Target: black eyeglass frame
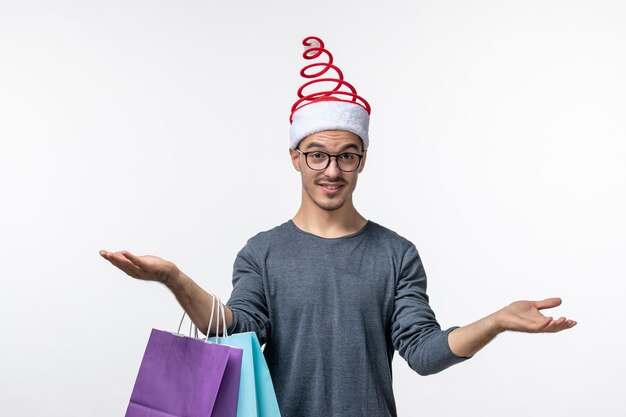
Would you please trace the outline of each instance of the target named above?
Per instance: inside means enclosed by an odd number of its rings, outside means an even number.
[[[312,170],[317,171],[323,171],[327,169],[330,164],[333,156],[335,158],[337,163],[337,167],[340,171],[345,172],[352,172],[357,171],[359,167],[363,156],[363,154],[354,153],[350,152],[344,152],[340,154],[329,154],[325,152],[321,151],[315,151],[303,152],[297,148],[295,150],[301,154],[305,156],[305,162],[308,167]],[[308,159],[308,155],[312,153],[320,153],[328,156],[327,164],[323,169],[318,168],[312,168],[309,164]],[[347,155],[345,154],[358,156],[359,158],[358,162],[355,168],[351,170],[345,170],[340,167],[338,156]]]

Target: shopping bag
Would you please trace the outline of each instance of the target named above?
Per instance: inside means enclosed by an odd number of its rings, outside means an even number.
[[[172,333],[153,329],[146,348],[125,417],[235,417],[237,412],[239,384],[243,351],[239,348],[213,343],[206,340],[181,335],[179,325],[179,333]]]
[[[280,412],[270,373],[258,339],[255,332],[247,332],[229,335],[225,333],[221,336],[208,339],[218,344],[241,348],[243,352],[241,364],[241,372],[237,412],[237,417],[280,417]],[[223,305],[218,301],[223,310]]]

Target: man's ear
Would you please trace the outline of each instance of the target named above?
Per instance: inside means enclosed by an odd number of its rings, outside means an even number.
[[[361,173],[363,170],[365,166],[366,158],[367,154],[367,150],[365,150],[362,152],[363,156],[361,160],[361,162],[359,166],[358,172]]]
[[[299,152],[294,149],[289,148],[289,151],[293,166],[298,172],[301,171],[300,163]]]

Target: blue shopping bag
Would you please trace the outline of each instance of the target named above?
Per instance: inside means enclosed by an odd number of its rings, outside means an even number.
[[[208,340],[220,344],[243,349],[237,411],[237,417],[281,417],[271,376],[258,339],[255,332],[248,332],[228,335],[223,331],[223,336],[210,338]],[[222,318],[225,316],[222,311]],[[223,312],[223,307],[220,303]]]

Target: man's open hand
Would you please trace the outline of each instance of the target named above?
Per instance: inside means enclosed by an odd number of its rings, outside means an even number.
[[[562,317],[556,319],[544,316],[539,310],[556,307],[561,304],[561,298],[550,298],[540,301],[517,301],[500,310],[496,314],[496,320],[501,329],[531,333],[539,333],[548,332],[553,333],[568,329],[576,325],[576,321]]]
[[[158,257],[149,255],[141,256],[136,256],[125,250],[116,252],[109,252],[102,249],[99,253],[104,258],[109,261],[115,266],[133,278],[144,280],[166,282],[169,278],[174,276],[178,271],[176,265],[169,261],[164,260]]]

